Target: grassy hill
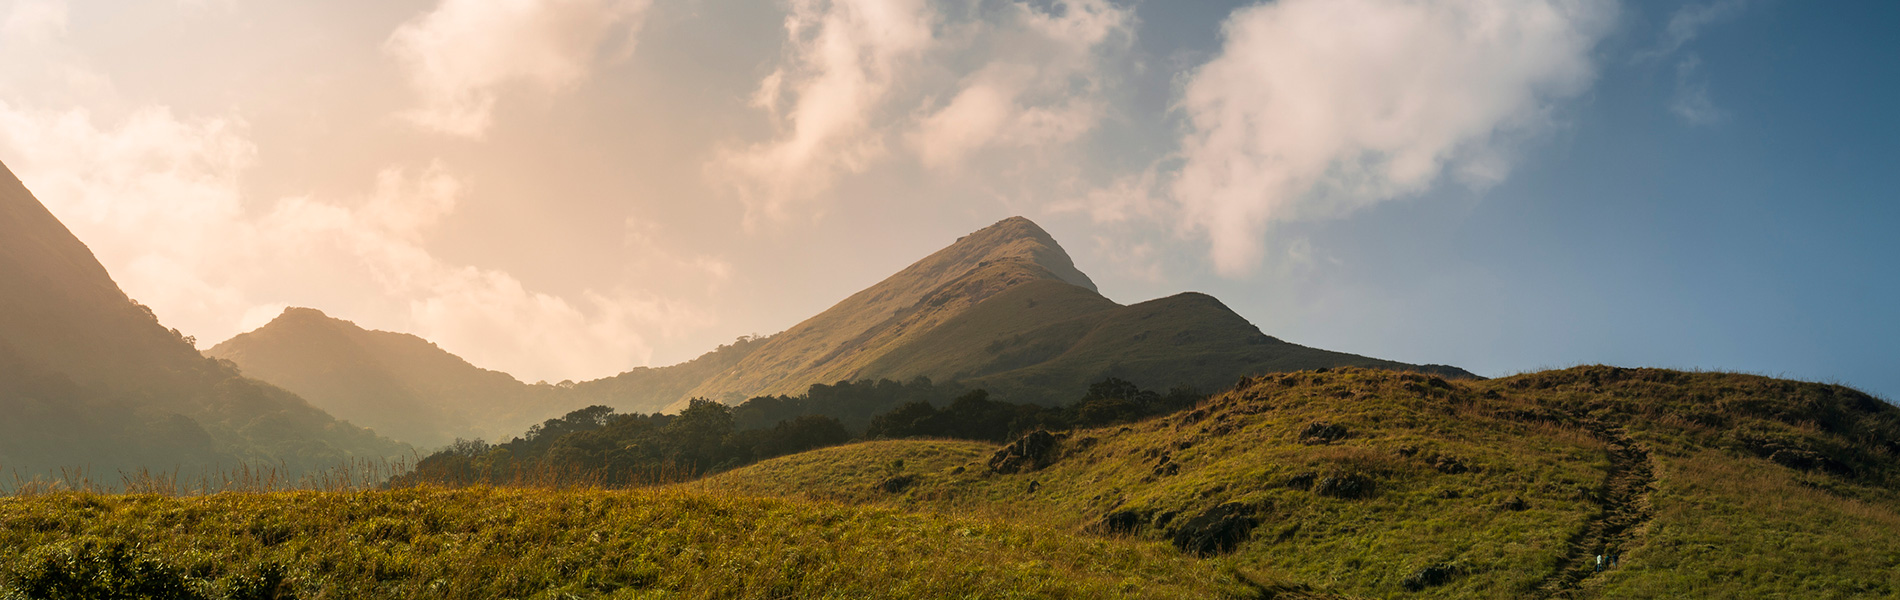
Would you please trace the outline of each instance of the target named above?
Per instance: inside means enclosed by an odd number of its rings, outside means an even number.
[[[853,598],[1254,598],[1255,589],[1215,562],[1180,555],[1160,544],[1092,537],[1047,527],[876,508],[676,491],[480,489],[415,489],[375,492],[228,493],[195,498],[69,493],[0,500],[0,597],[159,597],[171,599],[326,598]]]
[[[150,310],[126,297],[91,253],[4,166],[0,167],[0,299],[0,415],[0,468],[24,476],[59,468],[88,468],[101,476],[137,467],[190,470],[243,461],[272,464],[295,471],[333,466],[349,460],[407,454],[407,447],[336,419],[281,388],[239,376],[233,367],[201,356],[183,335],[160,324]]]
[[[1120,427],[1066,432],[1053,443],[1046,467],[1013,473],[992,472],[993,444],[925,440],[879,441],[819,450],[767,461],[691,484],[699,489],[895,506],[925,512],[991,516],[1141,540],[1166,541],[1330,592],[1371,597],[1521,598],[1526,597],[1890,597],[1900,593],[1900,515],[1900,409],[1847,388],[1732,374],[1586,367],[1483,381],[1454,381],[1423,375],[1353,368],[1255,378],[1191,411]],[[1620,555],[1619,567],[1600,574],[1592,570],[1596,553]]]

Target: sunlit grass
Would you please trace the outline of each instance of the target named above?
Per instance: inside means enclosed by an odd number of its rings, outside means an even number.
[[[145,585],[175,584],[200,598],[254,598],[259,584],[307,598],[562,598],[566,597],[769,598],[1174,598],[1237,595],[1243,590],[1231,575],[1157,545],[1076,536],[1058,529],[843,505],[688,492],[683,490],[511,489],[477,487],[457,490],[419,488],[387,491],[224,493],[193,497],[65,492],[0,499],[0,557],[15,597],[64,581],[138,578]]]

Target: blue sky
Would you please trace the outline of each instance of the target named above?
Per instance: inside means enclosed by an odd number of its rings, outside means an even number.
[[[1297,343],[1406,361],[1456,364],[1489,376],[1586,363],[1736,370],[1850,384],[1890,398],[1900,396],[1896,184],[1899,177],[1900,6],[1878,2],[1531,0],[1278,0],[1271,2],[1052,0],[568,0],[232,1],[0,0],[0,158],[90,246],[129,293],[207,345],[263,323],[287,306],[312,306],[369,327],[420,334],[480,365],[534,380],[584,379],[687,359],[737,335],[778,332],[970,231],[1019,213],[1048,228],[1110,297],[1126,304],[1189,290],[1211,293],[1271,334]]]

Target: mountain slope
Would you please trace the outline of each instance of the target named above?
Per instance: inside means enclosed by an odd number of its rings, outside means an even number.
[[[684,485],[707,492],[803,497],[959,514],[990,514],[1102,534],[1171,542],[1186,552],[1216,555],[1242,569],[1272,570],[1289,582],[1355,596],[1456,598],[1895,597],[1900,590],[1892,571],[1900,543],[1900,408],[1846,387],[1742,375],[1592,366],[1481,381],[1455,381],[1418,374],[1348,368],[1253,377],[1194,409],[1128,425],[1055,433],[1045,451],[1019,468],[996,469],[999,445],[935,440],[879,440],[777,458]],[[1616,569],[1595,571],[1598,553],[1618,557]]]
[[[275,463],[294,471],[331,466],[348,459],[392,456],[406,451],[402,446],[335,419],[280,388],[238,376],[233,369],[200,355],[178,332],[161,326],[150,310],[128,299],[90,252],[4,166],[0,167],[0,297],[0,415],[0,465],[29,474],[59,467],[88,467],[96,472],[139,467],[166,469],[209,466],[241,460]]]
[[[733,369],[694,388],[689,395],[733,402],[757,395],[796,394],[811,384],[861,378],[861,368],[893,349],[908,344],[940,324],[1010,288],[1025,282],[1054,279],[1094,291],[1094,284],[1073,265],[1065,251],[1046,232],[1025,218],[1013,217],[973,233],[772,338]]]
[[[1467,371],[1437,365],[1419,366],[1299,346],[1266,335],[1217,300],[1204,294],[1186,293],[1123,307],[1087,290],[1054,280],[1028,282],[995,296],[866,367],[860,377],[902,380],[921,375],[994,390],[1004,399],[1047,403],[1064,402],[1090,383],[1112,376],[1155,389],[1184,385],[1203,390],[1223,389],[1243,375],[1343,366],[1413,370],[1453,377],[1472,377]]]
[[[272,382],[305,398],[318,407],[399,440],[425,448],[442,447],[457,439],[505,440],[550,417],[589,405],[607,405],[623,412],[650,412],[659,410],[708,378],[732,368],[759,341],[745,338],[686,363],[662,368],[638,368],[616,376],[577,384],[526,384],[507,374],[478,367],[417,336],[363,328],[313,309],[292,307],[259,329],[240,334],[205,351],[205,355],[237,364],[245,375]]]
[[[206,351],[205,355],[237,363],[247,375],[270,381],[295,392],[323,410],[343,416],[383,434],[425,448],[441,447],[458,438],[496,437],[520,431],[538,419],[537,407],[548,402],[552,386],[528,386],[504,373],[480,369],[416,336],[364,329],[308,308],[291,308],[262,328],[236,336]]]

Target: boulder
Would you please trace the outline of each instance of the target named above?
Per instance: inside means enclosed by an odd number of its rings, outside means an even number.
[[[1438,586],[1448,582],[1453,578],[1462,573],[1462,569],[1455,565],[1444,563],[1440,563],[1421,568],[1406,577],[1402,583],[1407,590],[1416,592],[1428,587]]]
[[[1096,527],[1104,533],[1128,535],[1137,533],[1146,526],[1150,519],[1149,513],[1130,509],[1125,509],[1106,514]]]
[[[1344,426],[1321,421],[1310,424],[1301,431],[1299,441],[1304,444],[1312,445],[1325,444],[1344,438],[1349,434]]]
[[[1011,474],[1039,470],[1054,462],[1059,439],[1047,431],[1037,430],[1015,441],[994,453],[988,463],[990,471],[1001,474]]]
[[[1175,546],[1185,552],[1203,556],[1229,553],[1247,539],[1259,522],[1256,516],[1257,509],[1253,505],[1231,502],[1219,505],[1177,524],[1171,531],[1170,538]]]
[[[1314,484],[1313,492],[1323,496],[1347,499],[1363,498],[1371,495],[1374,490],[1374,482],[1368,477],[1358,474],[1341,474],[1324,477],[1320,479]]]
[[[908,474],[899,474],[885,479],[878,484],[878,488],[887,493],[895,494],[899,493],[912,486],[916,481],[916,476]]]

